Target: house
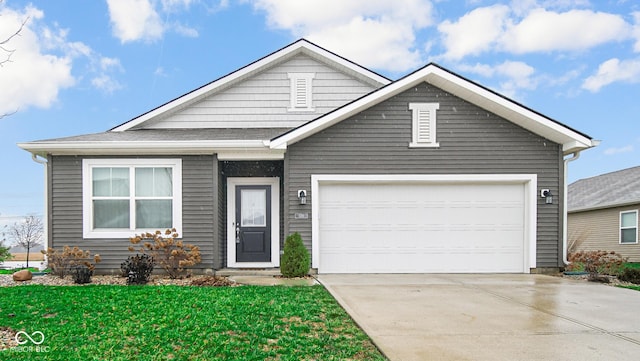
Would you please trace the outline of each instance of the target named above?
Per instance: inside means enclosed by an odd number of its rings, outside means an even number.
[[[599,250],[614,251],[628,258],[630,262],[640,262],[640,254],[638,218],[638,211],[640,207],[640,166],[630,168],[576,181],[568,186],[568,222],[569,244],[573,245],[572,250]]]
[[[312,267],[323,273],[362,273],[487,272],[526,273],[562,267],[566,249],[563,224],[566,162],[595,144],[592,138],[432,63],[394,82],[310,42],[302,39],[223,77],[175,99],[106,132],[18,144],[47,166],[48,246],[76,245],[102,255],[101,271],[115,270],[128,255],[128,236],[174,226],[186,241],[199,245],[202,255],[201,271],[226,268],[277,268],[285,236],[299,231],[312,256]],[[546,195],[553,195],[553,201],[548,205]]]

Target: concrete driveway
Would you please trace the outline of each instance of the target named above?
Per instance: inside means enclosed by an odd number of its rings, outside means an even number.
[[[318,279],[331,293],[390,360],[581,360],[640,360],[640,292],[603,285],[548,276],[524,275],[319,275]]]

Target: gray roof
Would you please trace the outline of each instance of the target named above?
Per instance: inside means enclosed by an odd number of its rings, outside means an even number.
[[[630,168],[576,181],[568,186],[568,211],[571,212],[612,207],[636,203],[640,203],[640,166]]]
[[[36,141],[32,143],[46,142],[48,143],[69,142],[102,142],[125,141],[169,141],[214,140],[268,140],[286,132],[291,128],[222,128],[212,129],[209,128],[205,129],[145,129],[121,131],[121,132],[112,131],[59,138]]]

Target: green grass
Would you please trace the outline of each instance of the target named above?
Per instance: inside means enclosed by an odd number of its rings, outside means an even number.
[[[227,360],[385,360],[364,334],[322,286],[302,287],[267,287],[249,286],[221,288],[166,286],[31,286],[0,287],[0,326],[30,334],[39,330],[45,335],[44,352],[7,350],[0,352],[0,360]]]
[[[640,291],[640,285],[636,285],[632,286],[620,286],[618,287],[630,289],[638,291]]]
[[[5,274],[12,274],[16,272],[27,268],[18,268],[16,269],[0,269],[0,275]],[[38,268],[31,267],[28,269],[32,272],[40,272]]]

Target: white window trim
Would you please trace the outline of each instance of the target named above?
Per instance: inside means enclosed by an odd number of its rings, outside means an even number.
[[[287,73],[288,77],[290,80],[290,104],[287,110],[290,112],[312,112],[316,110],[313,106],[313,80],[315,77],[315,73]],[[298,89],[296,84],[299,79],[306,79],[306,85],[305,94],[306,104],[303,106],[298,106],[296,101],[298,93]]]
[[[156,229],[135,229],[135,212],[131,212],[130,229],[106,229],[94,230],[93,225],[92,176],[92,168],[97,167],[125,167],[129,168],[142,167],[168,167],[172,168],[173,180],[173,205],[172,210],[173,222],[173,226],[179,234],[182,234],[182,159],[83,159],[83,169],[82,173],[83,183],[83,238],[96,239],[114,238],[119,239],[132,237],[136,234],[156,231]],[[130,187],[135,187],[135,182],[132,181]],[[131,197],[134,197],[133,192]]]
[[[628,210],[624,211],[621,211],[619,217],[619,244],[622,245],[627,245],[638,244],[638,210]],[[635,242],[622,242],[622,230],[627,229],[632,229],[630,228],[635,228],[636,232],[635,233]],[[635,226],[633,227],[623,227],[622,224],[622,215],[628,213],[634,213],[635,215]]]
[[[439,108],[439,103],[409,103],[409,108],[412,112],[412,140],[409,145],[410,148],[429,147],[435,148],[440,146],[436,139],[437,130],[436,127],[436,112]],[[428,111],[429,113],[430,133],[427,141],[420,141],[418,118],[420,111]]]

